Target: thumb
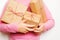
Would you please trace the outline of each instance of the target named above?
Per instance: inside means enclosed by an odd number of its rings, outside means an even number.
[[[44,24],[40,25],[39,29],[43,28],[44,26]]]
[[[26,30],[30,31],[34,31],[34,29],[28,28],[26,26]]]
[[[39,23],[39,27],[40,26],[45,23]]]

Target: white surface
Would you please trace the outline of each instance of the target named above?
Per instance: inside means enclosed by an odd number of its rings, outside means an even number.
[[[59,0],[44,0],[45,3],[51,12],[53,17],[55,20],[55,24],[54,28],[45,33],[41,35],[41,39],[39,40],[60,40],[60,30],[59,32],[60,28],[60,24],[59,26],[60,23],[59,20],[60,22],[59,16],[60,18],[59,12],[60,14],[60,7],[59,2],[60,4]],[[3,8],[7,0],[0,0],[0,16],[3,10]],[[8,40],[8,39],[7,35],[0,33],[0,40]]]
[[[44,0],[44,1],[49,8],[49,9],[51,12],[55,20],[55,24],[54,28],[50,30],[46,33],[41,36],[41,40],[60,40],[60,30],[59,32],[60,28],[60,18],[59,20],[60,14],[60,0]]]

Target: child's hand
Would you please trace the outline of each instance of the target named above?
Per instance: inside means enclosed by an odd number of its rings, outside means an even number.
[[[19,32],[24,33],[26,33],[30,31],[32,31],[34,30],[30,28],[34,26],[33,25],[25,24],[26,23],[21,23],[19,27]]]
[[[39,28],[36,28],[34,31],[35,33],[40,34],[44,31],[44,24],[39,24]]]
[[[22,33],[26,33],[30,31],[32,31],[34,30],[30,28],[34,27],[34,25],[30,25],[22,22],[19,23],[17,23],[18,27],[18,31]]]

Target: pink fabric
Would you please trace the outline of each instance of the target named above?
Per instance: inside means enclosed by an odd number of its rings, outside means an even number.
[[[40,36],[41,35],[35,35],[34,33],[30,32],[26,34],[21,34],[17,33],[15,34],[11,34],[10,39],[11,40],[39,40]]]
[[[14,33],[18,32],[18,29],[17,24],[13,23],[9,24],[5,24],[0,22],[0,30],[1,32],[5,32],[9,33],[7,32]]]
[[[44,24],[45,30],[46,31],[50,29],[54,26],[55,22],[50,12],[46,6],[47,5],[44,5],[45,13],[46,11],[47,22]]]
[[[39,38],[40,35],[35,35],[34,33],[30,32],[26,34],[21,34],[16,32],[18,32],[17,29],[18,29],[17,24],[11,23],[13,24],[5,24],[0,21],[0,31],[3,32],[7,32],[11,33],[10,36],[10,40],[39,40],[40,36]],[[45,26],[45,31],[46,31],[54,26],[54,21],[51,15],[51,14],[45,5],[44,6],[44,7],[46,11],[46,16],[48,20],[45,24],[45,25],[44,28]]]

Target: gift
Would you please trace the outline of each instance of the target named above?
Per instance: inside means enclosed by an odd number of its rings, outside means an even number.
[[[22,18],[23,17],[20,17],[16,15],[12,12],[10,12],[7,10],[6,10],[1,19],[3,22],[8,23],[20,22]]]
[[[9,12],[8,10],[6,11],[5,12],[2,17],[1,20],[4,22],[9,23],[20,22],[24,20],[25,20],[27,21],[23,22],[31,25],[35,25],[36,28],[38,25],[39,25],[41,16],[34,13],[32,13],[27,11],[23,14],[25,15],[21,15],[19,16],[17,15],[12,12]]]
[[[20,22],[24,20],[25,20],[27,21],[23,22],[31,25],[35,25],[34,28],[38,27],[38,26],[41,21],[41,15],[39,14],[27,11],[26,10],[28,6],[26,6],[15,1],[10,1],[8,4],[8,5],[1,19],[3,22],[9,23]],[[18,14],[20,15],[17,15]]]
[[[27,9],[29,5],[30,1],[31,0],[25,0],[27,1],[22,0],[16,1],[18,0],[12,0],[8,1],[8,4],[6,6],[6,8],[2,17],[1,20],[7,23],[18,22],[22,19],[22,14],[21,13],[24,13]],[[14,15],[18,13],[20,13],[20,16],[19,18],[17,15]],[[20,2],[19,3],[19,1],[20,1]],[[25,4],[25,2],[26,2],[26,3]]]
[[[34,29],[35,28],[38,27],[39,24],[41,19],[41,15],[36,14],[31,12],[26,11],[24,15],[24,20],[27,20],[24,22],[31,25],[35,25]]]

